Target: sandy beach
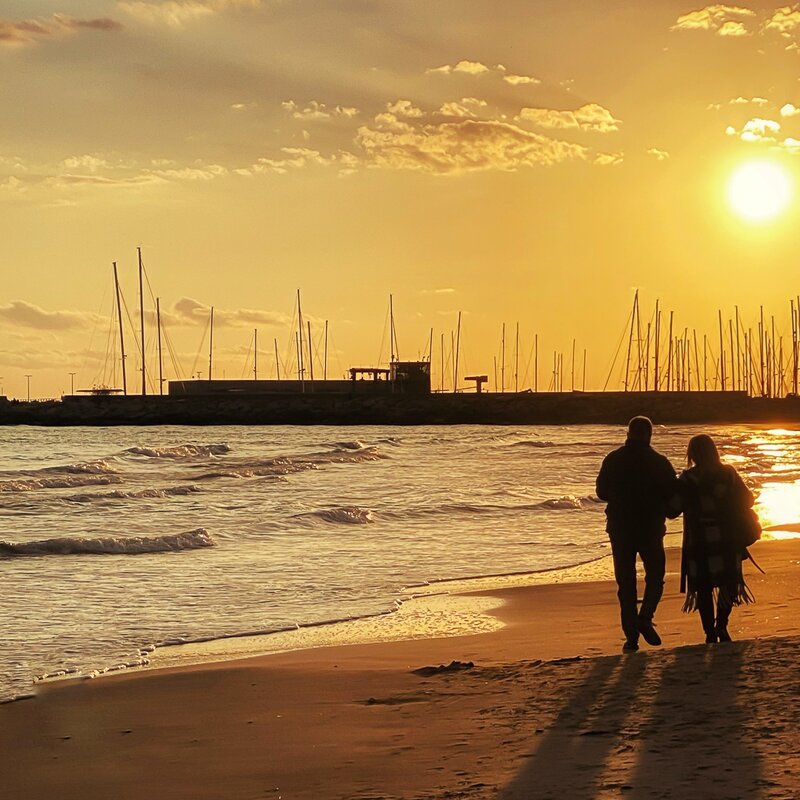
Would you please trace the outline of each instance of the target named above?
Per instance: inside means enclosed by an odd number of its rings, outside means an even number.
[[[500,601],[492,612],[504,627],[478,635],[320,648],[203,665],[116,674],[92,681],[76,680],[38,686],[35,698],[0,706],[0,767],[4,798],[172,798],[250,800],[254,798],[582,798],[798,798],[800,766],[796,744],[800,706],[800,540],[762,541],[752,551],[768,574],[745,568],[758,603],[734,612],[731,627],[734,644],[703,646],[699,618],[680,613],[676,550],[670,550],[666,591],[656,620],[665,644],[622,656],[614,584],[608,581],[493,589],[489,594]]]

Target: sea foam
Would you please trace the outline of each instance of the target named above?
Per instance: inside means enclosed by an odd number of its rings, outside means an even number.
[[[0,557],[61,555],[133,555],[180,551],[214,546],[215,542],[207,530],[202,527],[188,532],[148,537],[116,537],[112,536],[92,538],[65,537],[22,543],[0,541]]]

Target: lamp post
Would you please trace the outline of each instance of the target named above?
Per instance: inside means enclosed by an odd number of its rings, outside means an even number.
[[[27,382],[27,400],[29,403],[31,399],[30,392],[30,382],[32,375],[28,374],[25,375]]]

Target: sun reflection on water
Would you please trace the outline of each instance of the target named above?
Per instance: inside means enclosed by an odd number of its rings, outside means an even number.
[[[800,537],[800,480],[790,483],[765,483],[762,487],[757,499],[755,508],[764,529],[764,538],[784,539]],[[776,530],[766,530],[774,526]]]

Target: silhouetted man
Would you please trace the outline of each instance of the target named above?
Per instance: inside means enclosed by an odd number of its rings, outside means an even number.
[[[653,617],[663,592],[665,569],[664,535],[666,531],[665,518],[673,515],[680,509],[671,507],[678,495],[678,486],[675,471],[668,459],[651,448],[652,424],[647,417],[634,417],[629,424],[625,445],[607,455],[597,476],[596,489],[598,497],[607,502],[606,514],[607,518],[606,530],[610,538],[621,613],[622,628],[626,638],[623,651],[637,651],[639,634],[651,645],[661,645],[661,640],[653,625]],[[645,590],[640,610],[637,614],[637,587],[636,564],[637,554],[641,557],[645,572]]]

